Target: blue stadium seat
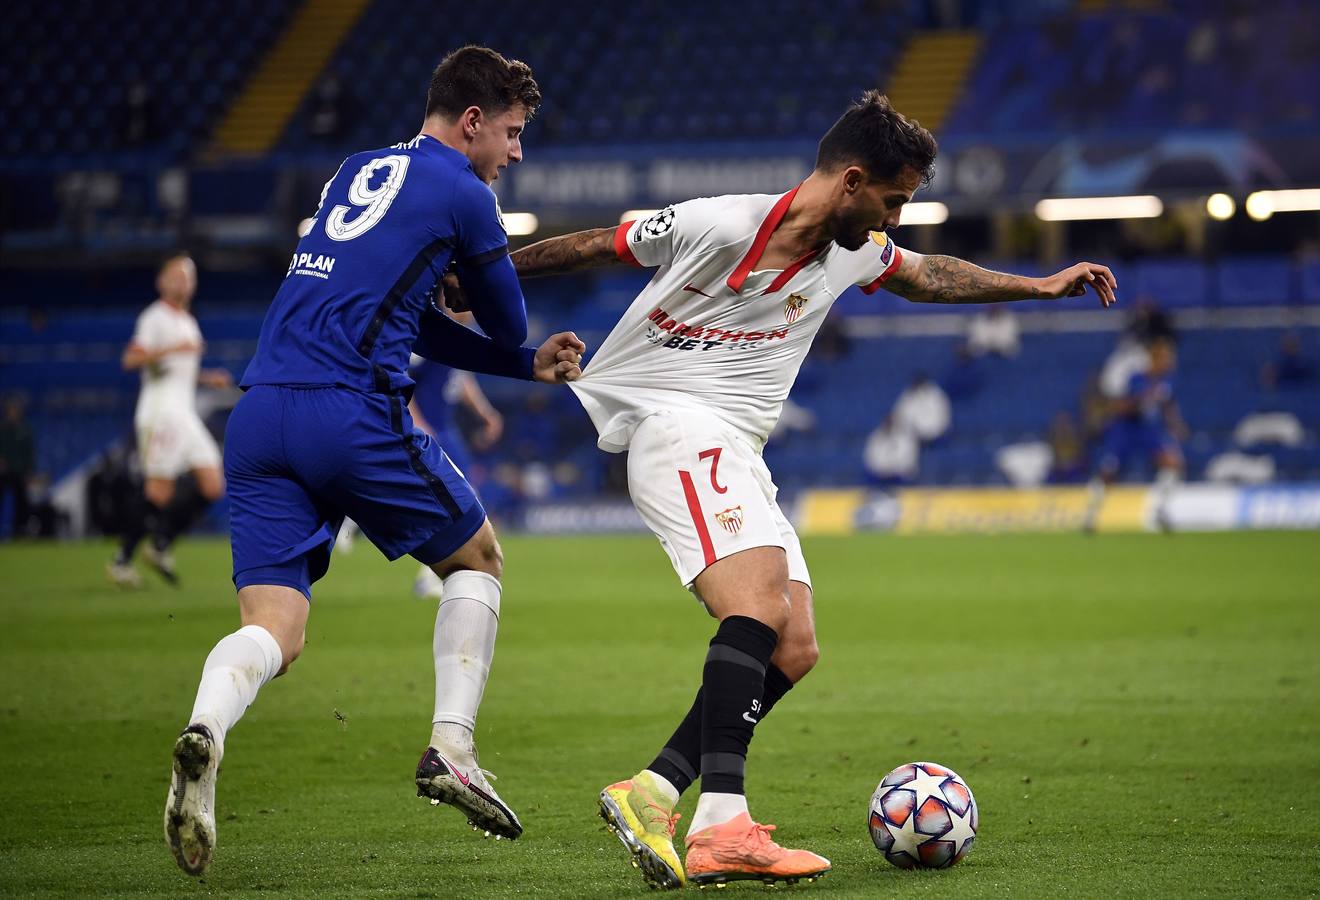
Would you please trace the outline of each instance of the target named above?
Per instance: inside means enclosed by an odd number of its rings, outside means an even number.
[[[1171,309],[1210,305],[1214,299],[1211,283],[1205,264],[1196,260],[1180,259],[1151,259],[1139,260],[1129,268],[1135,278],[1137,294],[1152,297],[1162,308]]]
[[[1288,258],[1280,256],[1229,257],[1218,264],[1218,302],[1224,306],[1281,305],[1291,302],[1294,297],[1291,267]]]

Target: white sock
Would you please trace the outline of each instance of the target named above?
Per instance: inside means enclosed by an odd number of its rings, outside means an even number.
[[[492,660],[497,630],[502,588],[498,579],[486,573],[465,570],[450,575],[443,580],[442,595],[437,614],[433,639],[436,685],[432,745],[462,752],[471,747],[471,736]]]
[[[1163,517],[1166,512],[1166,506],[1173,489],[1181,479],[1178,470],[1163,468],[1158,471],[1152,493],[1152,498],[1156,515]]]
[[[676,805],[680,797],[680,793],[674,784],[663,776],[651,770],[647,769],[642,773],[649,776],[661,796],[667,803],[671,807]]]
[[[1084,516],[1084,526],[1088,528],[1094,527],[1105,496],[1106,486],[1104,481],[1097,477],[1088,484],[1088,501]]]
[[[702,792],[688,829],[689,837],[709,827],[727,822],[741,813],[749,812],[745,795],[739,794]]]
[[[219,641],[206,659],[189,724],[204,724],[211,731],[221,756],[227,731],[236,724],[255,699],[259,688],[276,676],[283,664],[282,653],[278,643],[268,630],[258,625],[247,625]]]

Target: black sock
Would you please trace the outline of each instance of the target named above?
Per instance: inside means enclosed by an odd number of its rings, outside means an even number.
[[[178,536],[188,530],[210,505],[208,500],[198,491],[187,491],[178,494],[158,520],[158,526],[153,535],[153,541],[157,549],[163,552],[176,540]]]
[[[701,771],[703,792],[743,794],[746,756],[755,725],[759,719],[767,666],[778,641],[777,633],[762,622],[746,616],[731,616],[722,621],[710,645],[703,671],[701,726]]]
[[[700,688],[692,705],[683,720],[657,757],[647,768],[666,779],[682,794],[696,780],[700,762],[701,719],[703,694]],[[767,665],[761,706],[760,719],[764,719],[778,702],[793,686],[793,682],[777,667],[772,663]]]
[[[117,561],[123,564],[130,562],[142,538],[149,533],[155,534],[159,527],[159,521],[162,517],[162,511],[143,496],[138,494],[137,501],[127,518],[127,525],[123,535]]]

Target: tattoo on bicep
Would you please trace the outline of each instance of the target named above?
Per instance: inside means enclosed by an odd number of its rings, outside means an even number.
[[[608,227],[578,232],[561,237],[548,239],[514,252],[511,257],[519,276],[527,277],[575,270],[612,261],[615,257],[613,242],[615,229]]]
[[[925,257],[918,272],[901,285],[907,290],[899,292],[908,298],[928,302],[951,303],[1019,299],[1043,296],[1041,290],[1028,284],[1024,277],[987,270],[953,256],[931,255]]]

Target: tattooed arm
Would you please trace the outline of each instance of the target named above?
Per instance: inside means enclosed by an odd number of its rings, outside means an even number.
[[[522,278],[528,278],[561,273],[622,262],[617,255],[614,246],[614,239],[617,228],[607,227],[582,231],[541,241],[511,253],[511,257],[518,275]]]
[[[1079,263],[1048,277],[1034,278],[991,271],[954,257],[939,255],[924,255],[905,250],[897,271],[882,285],[886,289],[913,302],[948,303],[978,303],[1033,299],[1052,299],[1084,295],[1088,285],[1097,292],[1105,308],[1116,301],[1116,281],[1107,267],[1087,262]]]

